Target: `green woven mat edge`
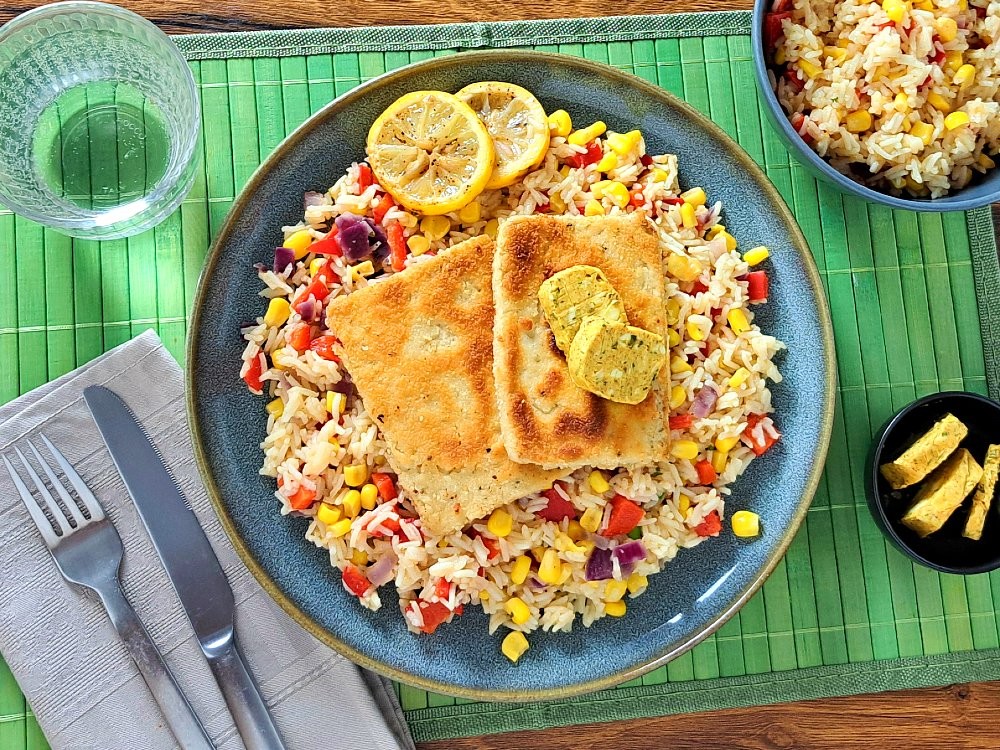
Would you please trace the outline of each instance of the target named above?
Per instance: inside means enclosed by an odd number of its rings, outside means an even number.
[[[973,266],[975,287],[984,352],[988,390],[991,397],[1000,401],[1000,261],[997,244],[997,232],[990,207],[967,212],[967,219]]]

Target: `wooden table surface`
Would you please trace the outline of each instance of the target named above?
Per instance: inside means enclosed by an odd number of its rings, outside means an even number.
[[[612,747],[633,750],[668,747],[672,750],[844,750],[880,748],[884,744],[895,750],[991,750],[1000,746],[997,712],[1000,708],[1000,681],[812,701],[527,732],[419,744],[420,750],[607,750]],[[145,16],[170,34],[334,26],[380,25],[534,19],[605,15],[610,7],[616,15],[743,9],[751,8],[752,0],[650,0],[609,4],[604,0],[575,0],[568,4],[536,0],[300,0],[291,4],[280,0],[171,0],[114,0],[119,4]],[[44,2],[0,0],[0,23]]]

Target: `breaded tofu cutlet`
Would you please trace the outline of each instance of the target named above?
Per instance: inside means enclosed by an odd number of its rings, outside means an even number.
[[[581,388],[572,381],[565,356],[559,348],[537,297],[543,282],[557,272],[576,266],[598,267],[622,299],[629,324],[661,335],[665,331],[663,270],[659,241],[641,213],[626,216],[580,217],[520,216],[501,222],[492,277],[496,311],[494,330],[494,367],[501,431],[508,454],[516,461],[537,464],[547,468],[591,465],[606,468],[650,463],[667,457],[669,435],[663,393],[667,381],[661,372],[645,399],[634,405],[612,402]]]
[[[328,325],[343,344],[344,363],[367,410],[379,425],[389,450],[388,461],[418,510],[424,527],[433,534],[452,533],[513,499],[548,487],[566,471],[548,471],[509,460],[500,436],[493,376],[492,328],[494,313],[491,278],[494,243],[488,238],[478,236],[387,279],[332,302],[328,311]]]

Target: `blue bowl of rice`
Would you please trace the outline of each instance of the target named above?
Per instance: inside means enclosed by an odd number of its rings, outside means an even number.
[[[1000,201],[1000,172],[995,168],[1000,142],[1000,81],[992,69],[1000,51],[1000,18],[986,14],[987,0],[921,0],[915,3],[887,0],[849,8],[839,0],[754,0],[752,44],[756,77],[769,120],[793,153],[815,175],[860,198],[890,207],[922,211],[968,210]]]

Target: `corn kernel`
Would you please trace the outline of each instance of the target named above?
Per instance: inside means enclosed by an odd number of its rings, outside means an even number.
[[[721,234],[726,231],[726,226],[718,223],[713,225],[706,230],[705,239],[709,241],[714,239]]]
[[[585,554],[589,555],[593,550],[596,546],[594,542],[589,539],[583,539],[577,542],[577,547],[582,550]]]
[[[598,494],[602,494],[606,492],[610,489],[610,486],[602,472],[598,470],[592,470],[588,477],[588,482],[591,490]]]
[[[697,456],[699,452],[699,448],[698,444],[691,440],[679,440],[672,443],[670,450],[672,455],[679,459],[694,460]]]
[[[914,2],[914,7],[918,9],[932,12],[936,9],[932,0],[917,0],[917,2]]]
[[[479,595],[480,600],[484,602],[488,601],[490,599],[490,595],[487,590],[483,589],[484,590],[480,590]]]
[[[569,135],[572,130],[572,122],[569,114],[564,110],[559,109],[547,116],[550,135],[558,137],[565,137]]]
[[[626,612],[627,607],[624,601],[618,601],[614,602],[610,602],[605,605],[605,613],[610,616],[617,617],[622,617]]]
[[[906,14],[907,8],[903,0],[883,0],[882,4],[882,8],[890,20],[895,23],[901,23]]]
[[[326,406],[327,410],[331,415],[336,414],[344,414],[346,407],[346,396],[341,393],[331,391],[326,394]]]
[[[776,65],[784,65],[787,61],[787,57],[784,45],[779,45],[774,53],[774,59]]]
[[[684,372],[689,372],[694,370],[684,357],[676,356],[671,359],[670,368],[671,373],[678,374]]]
[[[265,407],[268,413],[276,419],[281,417],[283,413],[284,407],[283,400],[279,397],[269,402]]]
[[[498,231],[498,219],[490,219],[486,224],[484,228],[484,233],[492,239],[496,238]]]
[[[367,277],[373,274],[375,270],[374,266],[371,260],[367,260],[351,267],[352,273],[356,279]]]
[[[580,522],[574,519],[568,523],[566,534],[574,543],[578,542],[584,539],[587,533],[580,523]]]
[[[435,216],[428,216],[421,220],[420,225],[420,229],[430,242],[436,241],[444,237],[451,229],[451,221],[445,216],[437,215]]]
[[[280,348],[273,351],[271,359],[273,368],[279,370],[284,370],[288,368],[282,361],[286,352],[285,348]]]
[[[964,59],[962,51],[958,50],[951,50],[946,52],[945,63],[945,68],[956,72],[964,63]]]
[[[695,213],[695,207],[689,203],[685,203],[680,206],[680,217],[684,228],[695,228],[697,225],[697,221]]]
[[[540,563],[543,556],[546,550],[544,547],[535,547],[530,550],[531,555],[535,560],[536,562]]]
[[[505,611],[510,615],[513,623],[519,625],[526,623],[531,617],[531,613],[529,607],[518,597],[513,597],[505,602],[504,607]]]
[[[745,313],[742,309],[736,308],[730,310],[727,316],[727,320],[734,333],[738,335],[743,333],[749,330],[750,325]]]
[[[618,166],[618,158],[615,153],[612,152],[604,155],[596,164],[596,168],[598,172],[606,173],[612,170]]]
[[[369,477],[368,468],[366,464],[353,464],[344,467],[344,475],[346,484],[351,487],[359,487],[366,483]]]
[[[586,205],[584,211],[584,216],[596,216],[603,215],[605,212],[601,203],[597,200],[591,199]]]
[[[686,324],[686,329],[690,340],[697,341],[703,341],[706,337],[706,332],[703,326],[699,325],[698,322],[689,318]]]
[[[604,195],[612,200],[617,207],[622,208],[628,205],[631,197],[628,188],[620,182],[614,181],[605,187]]]
[[[799,68],[809,79],[813,79],[820,75],[822,68],[807,59],[800,58],[797,62]]]
[[[474,200],[460,209],[458,213],[458,217],[461,222],[467,224],[471,224],[479,221],[481,214],[481,208],[478,200]]]
[[[679,385],[675,385],[670,389],[669,400],[669,406],[671,410],[676,410],[686,402],[686,392],[683,386]]]
[[[740,436],[733,436],[735,437],[721,438],[717,438],[714,443],[716,450],[727,453],[733,449],[740,441]]]
[[[578,146],[584,146],[605,133],[607,129],[606,124],[602,121],[597,121],[591,125],[572,132],[568,135],[567,140],[570,144]]]
[[[529,648],[529,644],[527,639],[524,634],[518,631],[511,631],[503,640],[501,646],[501,650],[505,657],[515,664]]]
[[[520,555],[514,561],[510,574],[511,581],[516,585],[520,585],[524,583],[531,569],[531,558],[526,555]]]
[[[712,457],[711,462],[712,466],[716,473],[720,475],[724,472],[728,458],[728,452],[722,451],[714,451]]]
[[[627,591],[634,596],[639,593],[648,586],[648,580],[647,576],[636,573],[631,574],[627,580]]]
[[[310,262],[309,269],[309,274],[313,277],[317,276],[326,264],[326,259],[321,256],[320,257],[316,257]]]
[[[825,46],[823,49],[824,54],[833,60],[835,64],[842,64],[848,55],[846,50],[840,47],[834,46]]]
[[[932,92],[927,95],[927,102],[932,106],[946,115],[951,112],[951,106],[947,99],[946,99],[940,94],[936,92]]]
[[[308,249],[313,242],[313,238],[310,232],[305,229],[301,229],[294,232],[286,238],[283,244],[284,247],[292,250],[294,255],[295,260],[300,260],[308,253]]]
[[[277,327],[283,325],[288,319],[290,315],[291,309],[289,302],[284,297],[276,297],[271,299],[269,303],[263,319],[265,324],[271,327]]]
[[[555,549],[561,552],[583,552],[581,548],[577,547],[573,539],[567,533],[557,532],[554,536],[554,545]]]
[[[511,515],[505,509],[499,508],[492,512],[487,522],[487,529],[495,536],[499,538],[505,537],[510,534],[513,528],[513,520]]]
[[[957,70],[953,79],[953,83],[961,87],[971,84],[975,78],[976,70],[974,66],[970,64],[963,64]]]
[[[341,508],[325,503],[321,503],[316,514],[316,518],[328,527],[341,520],[343,514]]]
[[[978,164],[985,169],[991,169],[995,168],[996,164],[994,160],[989,156],[984,153],[980,154],[977,160]]]
[[[355,489],[350,489],[344,496],[342,500],[342,504],[346,517],[355,518],[360,513],[361,505],[361,494],[359,490]]]
[[[938,36],[941,42],[946,43],[953,41],[957,37],[958,27],[956,20],[950,17],[942,17],[935,20],[935,25]]]
[[[344,518],[331,524],[328,528],[329,533],[336,538],[343,537],[351,531],[352,520],[348,518]]]
[[[677,323],[679,319],[680,307],[679,301],[675,298],[671,297],[664,303],[665,317],[668,325],[673,325]]]
[[[361,506],[366,510],[372,510],[377,506],[378,490],[375,484],[367,483],[360,489]]]
[[[951,131],[964,126],[968,124],[970,121],[969,115],[963,111],[957,111],[951,113],[945,117],[944,124],[947,130]]]
[[[758,536],[760,532],[760,520],[758,514],[748,511],[738,511],[732,515],[731,523],[733,532],[736,536],[745,538]]]
[[[702,274],[703,270],[701,264],[696,260],[687,256],[676,253],[671,253],[667,259],[667,271],[680,281],[689,282],[696,280]]]
[[[567,204],[560,194],[556,192],[549,196],[549,204],[552,211],[559,214],[565,213],[567,208]]]
[[[589,507],[582,515],[580,519],[581,526],[587,531],[591,533],[596,533],[599,527],[603,517],[603,513],[601,509],[594,507]]]
[[[678,510],[683,518],[686,519],[690,515],[691,507],[691,503],[690,498],[686,495],[682,495],[678,503]]]
[[[901,92],[894,97],[893,103],[894,109],[898,112],[906,112],[909,108],[909,98],[905,93]]]
[[[925,145],[929,145],[933,140],[935,129],[933,125],[919,121],[914,123],[910,131],[910,135],[914,136],[922,140]]]
[[[685,201],[697,207],[705,205],[707,201],[707,197],[705,191],[700,187],[696,187],[684,192],[679,196]]]
[[[558,582],[562,574],[562,564],[555,549],[548,549],[543,553],[539,568],[538,577],[543,583],[550,584],[554,584]]]
[[[729,379],[728,384],[731,388],[737,389],[745,383],[750,376],[750,372],[744,367],[740,367],[736,371]]]
[[[849,132],[856,133],[861,133],[867,131],[872,127],[873,121],[871,114],[867,111],[863,110],[858,110],[849,113],[845,119],[845,126]]]
[[[667,335],[668,344],[670,347],[674,347],[680,344],[681,340],[680,335],[677,331],[672,328],[668,330]]]
[[[744,254],[743,259],[750,267],[755,266],[767,259],[770,255],[769,249],[764,246],[758,246],[748,251]]]
[[[642,138],[640,131],[634,130],[623,134],[617,133],[608,133],[607,138],[607,142],[610,149],[618,155],[622,157],[629,155],[639,144]]]
[[[668,174],[665,170],[658,168],[654,168],[651,173],[651,177],[654,182],[666,182],[668,178]]]
[[[357,566],[362,566],[368,564],[368,554],[363,550],[357,549],[352,551],[351,560],[352,563]]]
[[[627,585],[626,581],[611,579],[606,582],[604,593],[604,598],[606,602],[617,602],[624,598],[627,591]]]
[[[964,12],[968,10],[968,4],[967,0],[958,0],[955,6],[959,10]]]
[[[736,238],[725,230],[719,236],[723,238],[725,242],[727,252],[731,252],[737,249],[738,245]]]
[[[411,254],[415,256],[420,256],[429,250],[430,246],[429,240],[423,234],[414,234],[407,239],[407,246]]]

